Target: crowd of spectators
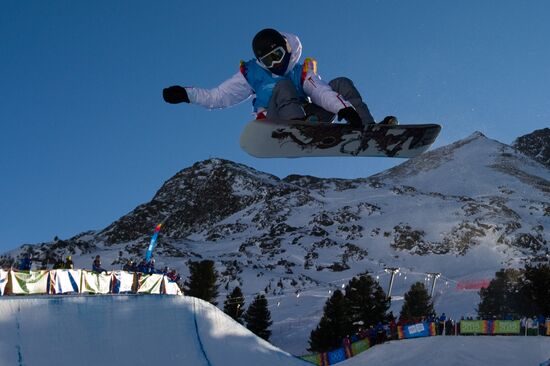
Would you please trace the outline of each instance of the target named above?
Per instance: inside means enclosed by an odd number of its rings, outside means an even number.
[[[123,265],[122,270],[129,272],[149,274],[159,274],[166,275],[171,281],[176,282],[180,281],[181,278],[177,271],[166,266],[162,269],[155,269],[155,260],[154,258],[149,261],[143,260],[137,264],[132,260],[129,260]],[[33,260],[31,253],[24,253],[21,257],[17,269],[21,271],[30,271],[32,266]],[[61,256],[54,264],[52,269],[74,269],[74,265],[71,256],[67,256],[64,261]],[[99,273],[108,271],[102,267],[100,255],[96,255],[92,263],[92,271]]]
[[[496,319],[485,319],[469,317],[463,317],[458,321],[449,318],[443,313],[438,317],[421,317],[413,319],[399,319],[397,322],[392,313],[388,317],[389,321],[385,323],[379,323],[373,326],[366,328],[360,328],[358,332],[350,336],[345,337],[342,341],[342,346],[345,348],[353,343],[368,338],[370,346],[383,343],[390,340],[398,340],[398,327],[412,325],[420,323],[435,323],[436,336],[444,335],[448,336],[455,335],[460,335],[460,321],[471,320],[498,320]],[[550,317],[546,318],[541,315],[533,318],[525,317],[519,319],[520,323],[520,335],[539,335],[543,336],[547,334],[547,325],[550,321]],[[519,320],[511,317],[501,320]]]

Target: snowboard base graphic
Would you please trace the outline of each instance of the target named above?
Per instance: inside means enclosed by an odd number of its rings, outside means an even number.
[[[253,120],[246,125],[241,135],[240,142],[242,149],[252,156],[263,158],[338,157],[343,156],[412,158],[422,153],[431,146],[439,134],[442,126],[435,124],[394,125],[371,124],[362,129],[354,128],[346,124],[320,122],[316,123],[297,121],[271,120]]]

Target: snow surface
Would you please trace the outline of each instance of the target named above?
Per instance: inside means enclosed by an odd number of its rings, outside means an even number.
[[[366,365],[389,366],[415,365],[430,366],[434,365],[459,366],[490,366],[494,365],[519,366],[531,365],[536,366],[550,358],[550,337],[496,336],[439,336],[433,337],[395,341],[376,346],[352,358],[337,365],[344,366],[353,366]]]
[[[254,366],[297,365],[306,366],[310,364],[298,359],[257,337],[214,306],[198,299],[183,296],[135,295],[116,295],[112,296],[72,296],[8,297],[0,298],[0,365],[32,366],[37,365],[148,365],[203,365],[207,366],[224,365]]]

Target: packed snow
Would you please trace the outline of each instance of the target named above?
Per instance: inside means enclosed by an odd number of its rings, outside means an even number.
[[[376,346],[337,365],[344,366],[361,366],[365,365],[388,366],[416,365],[429,366],[443,365],[448,366],[525,366],[530,365],[537,366],[550,358],[550,337],[496,336],[439,336],[433,337],[394,341]]]
[[[218,365],[261,366],[305,366],[309,364],[279,349],[256,336],[211,304],[195,298],[179,296],[142,295],[84,296],[74,296],[6,297],[0,297],[0,365],[34,366],[42,365],[70,366],[75,365],[145,365],[195,365],[213,366]]]

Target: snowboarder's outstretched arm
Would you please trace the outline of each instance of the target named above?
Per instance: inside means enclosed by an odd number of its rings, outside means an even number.
[[[188,103],[197,104],[210,109],[230,107],[248,99],[254,92],[240,71],[229,79],[225,81],[217,87],[210,89],[191,87],[171,86],[163,90],[163,97],[166,102],[171,104],[184,103]]]

